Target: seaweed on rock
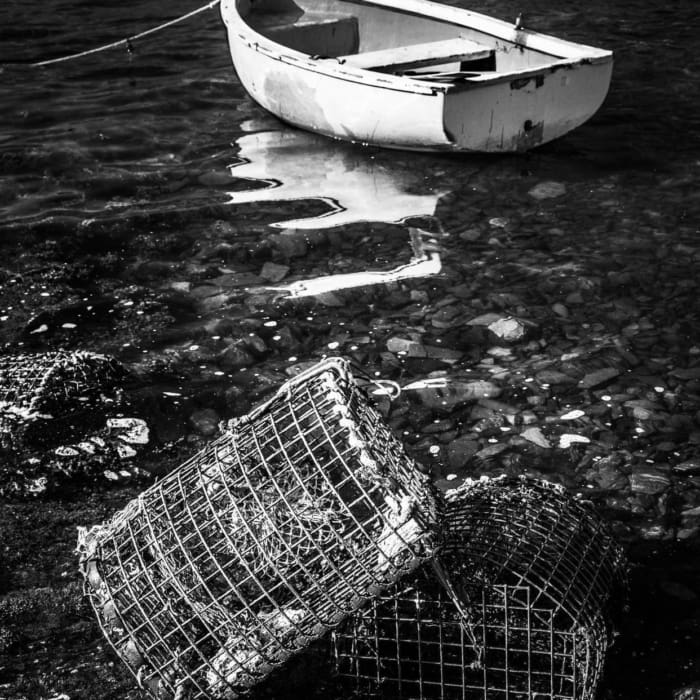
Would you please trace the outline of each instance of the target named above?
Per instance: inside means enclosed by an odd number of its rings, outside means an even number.
[[[0,356],[0,449],[13,452],[41,445],[57,445],[81,434],[92,422],[97,428],[104,416],[104,408],[115,399],[114,394],[126,372],[114,359],[104,355],[79,351],[59,351],[50,353],[7,355]]]

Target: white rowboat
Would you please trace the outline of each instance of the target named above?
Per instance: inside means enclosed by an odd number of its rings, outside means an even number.
[[[561,136],[585,122],[598,110],[608,91],[612,70],[612,52],[550,37],[482,14],[425,0],[222,0],[221,7],[235,69],[244,88],[256,102],[284,121],[307,130],[349,141],[407,150],[505,152],[524,151]]]

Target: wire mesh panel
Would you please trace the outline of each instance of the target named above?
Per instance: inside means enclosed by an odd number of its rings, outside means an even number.
[[[546,604],[570,626],[596,629],[605,618],[602,635],[619,609],[619,593],[624,590],[626,575],[625,556],[613,538],[607,525],[589,503],[576,499],[557,484],[528,478],[512,479],[503,478],[469,483],[447,494],[446,537],[442,560],[458,591],[468,602],[471,585],[481,582],[531,586],[538,604]]]
[[[81,351],[71,352],[59,352],[0,356],[0,448],[17,449],[32,443],[59,442],[85,427],[85,420],[98,404],[104,404],[107,399],[104,394],[109,393],[125,375],[123,368],[113,359],[106,356]]]
[[[417,470],[341,360],[327,360],[285,384],[273,398],[242,419],[233,422],[222,437],[143,494],[107,524],[81,532],[79,547],[88,591],[107,636],[135,674],[140,684],[155,697],[233,698],[247,691],[294,652],[302,649],[430,555],[438,508],[427,478]]]
[[[358,694],[407,699],[424,698],[510,700],[577,700],[594,698],[610,637],[611,615],[625,587],[625,559],[594,510],[553,485],[532,480],[499,480],[473,483],[448,494],[445,543],[436,569],[440,575],[426,571],[412,588],[386,595],[356,614],[333,636],[338,669]]]
[[[441,588],[437,577],[427,585],[415,586],[372,602],[332,636],[338,672],[359,696],[408,699],[439,698],[447,700],[483,699],[496,700],[550,700],[575,697],[576,635],[574,631],[557,629],[552,610],[533,605],[530,587],[497,585],[481,587],[479,599],[471,598],[471,626],[464,625],[461,611]]]

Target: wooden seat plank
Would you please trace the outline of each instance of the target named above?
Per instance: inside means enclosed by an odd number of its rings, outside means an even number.
[[[483,59],[493,54],[493,49],[486,46],[465,38],[448,39],[372,51],[342,56],[338,58],[355,67],[374,70],[391,69],[408,69],[454,62]]]
[[[292,24],[267,27],[263,33],[274,41],[295,50],[312,55],[335,56],[357,50],[359,43],[358,20],[354,15],[310,20],[302,19]]]

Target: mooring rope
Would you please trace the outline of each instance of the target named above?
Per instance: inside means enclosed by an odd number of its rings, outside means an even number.
[[[131,51],[133,42],[144,37],[162,30],[188,19],[207,10],[212,9],[219,4],[221,0],[210,0],[212,1],[184,15],[160,25],[124,39],[81,52],[61,57],[33,63],[30,65],[33,67],[39,67],[72,60],[103,51],[125,45]]]

